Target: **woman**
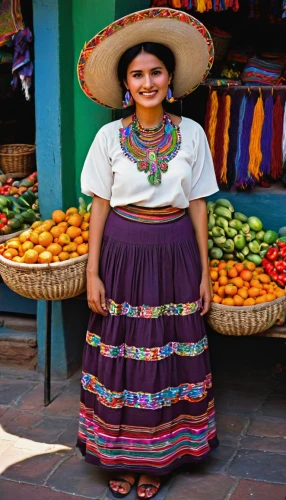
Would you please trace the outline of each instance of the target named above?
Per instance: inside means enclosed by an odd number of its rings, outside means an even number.
[[[115,477],[108,483],[116,499],[128,495],[139,473],[138,498],[153,498],[160,489],[160,478],[181,465],[204,459],[218,442],[216,437],[212,385],[203,316],[210,308],[211,290],[208,269],[207,246],[208,233],[205,197],[218,191],[211,156],[203,129],[192,120],[167,114],[163,107],[166,99],[172,102],[172,88],[176,99],[190,92],[206,74],[212,63],[212,44],[206,29],[192,17],[170,9],[149,9],[123,18],[98,34],[84,48],[79,61],[79,79],[84,92],[95,101],[114,107],[120,107],[123,89],[124,107],[134,104],[134,113],[102,127],[96,136],[86,159],[81,178],[83,193],[93,196],[90,230],[87,284],[88,305],[92,311],[89,322],[83,364],[80,423],[78,445],[87,462],[99,465],[113,472]]]

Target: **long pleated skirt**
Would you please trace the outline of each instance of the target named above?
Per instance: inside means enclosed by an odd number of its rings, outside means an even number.
[[[115,472],[130,471],[164,475],[183,464],[194,463],[206,458],[212,448],[219,446],[216,434],[213,390],[205,325],[200,313],[199,289],[201,277],[201,267],[198,248],[190,218],[186,215],[178,220],[164,224],[144,224],[125,219],[111,210],[106,223],[102,245],[100,275],[105,286],[108,308],[108,317],[91,313],[84,350],[81,389],[80,421],[77,445],[87,462]]]

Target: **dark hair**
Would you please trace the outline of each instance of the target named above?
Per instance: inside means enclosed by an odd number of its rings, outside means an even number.
[[[126,82],[127,76],[127,70],[129,65],[138,54],[143,51],[154,55],[161,61],[163,62],[169,74],[173,74],[175,69],[175,58],[173,52],[166,46],[162,44],[153,42],[146,42],[135,45],[124,52],[120,59],[118,66],[117,72],[121,87],[125,94],[126,90],[124,83],[124,79]]]

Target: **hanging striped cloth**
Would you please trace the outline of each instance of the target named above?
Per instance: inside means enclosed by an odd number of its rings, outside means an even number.
[[[275,180],[279,179],[282,175],[282,150],[281,146],[282,142],[283,126],[283,107],[281,101],[280,95],[278,95],[273,110],[273,121],[272,125],[273,129],[271,148],[272,155],[271,156],[271,177]]]
[[[242,129],[241,142],[240,162],[236,174],[235,186],[239,189],[245,189],[249,186],[253,186],[254,182],[253,177],[249,173],[248,169],[249,161],[249,151],[250,137],[254,115],[255,99],[253,94],[248,94],[247,96],[246,107]]]
[[[229,95],[224,94],[222,97],[223,101],[224,99],[225,116],[223,132],[223,141],[222,162],[222,166],[220,176],[220,182],[223,184],[227,184],[227,161],[229,146],[229,136],[230,120],[231,100],[231,96]]]
[[[261,162],[260,169],[262,176],[270,175],[271,157],[272,128],[273,114],[273,95],[274,94],[270,93],[265,102],[264,111],[264,119],[262,131],[261,142],[262,161]]]
[[[240,90],[236,90],[232,89],[230,93],[231,97],[230,123],[229,134],[229,147],[227,159],[227,182],[228,186],[233,186],[235,181],[235,160],[237,149],[237,133],[239,125],[239,113],[242,100],[243,94]]]
[[[223,95],[218,95],[218,104],[217,123],[215,135],[214,152],[214,164],[217,181],[220,184],[223,159],[223,147],[224,139],[225,117],[226,119],[225,112],[225,100]]]
[[[264,117],[263,100],[261,95],[259,95],[254,110],[252,126],[250,135],[249,154],[250,158],[248,167],[249,175],[254,177],[258,181],[261,175],[260,169],[260,165],[262,160],[261,143],[261,139]]]
[[[245,113],[246,108],[247,98],[246,96],[243,96],[241,104],[239,111],[239,120],[237,136],[237,148],[235,158],[235,185],[237,185],[237,180],[239,177],[240,160],[241,154],[241,138],[243,129],[243,125]]]
[[[215,151],[215,137],[217,122],[218,104],[218,100],[217,91],[212,91],[210,96],[210,100],[209,121],[208,128],[207,130],[209,143],[212,156],[214,159]]]

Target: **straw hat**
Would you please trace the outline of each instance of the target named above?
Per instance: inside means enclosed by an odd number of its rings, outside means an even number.
[[[194,90],[207,75],[213,63],[214,53],[211,36],[203,24],[193,17],[181,11],[165,8],[152,8],[130,14],[114,22],[94,36],[84,47],[80,55],[78,66],[78,76],[80,85],[84,93],[92,100],[104,106],[115,108],[122,108],[122,92],[117,74],[117,68],[120,58],[125,51],[138,43],[149,42],[162,43],[171,49],[175,57],[176,67],[173,82],[173,94],[175,99],[180,99]]]

